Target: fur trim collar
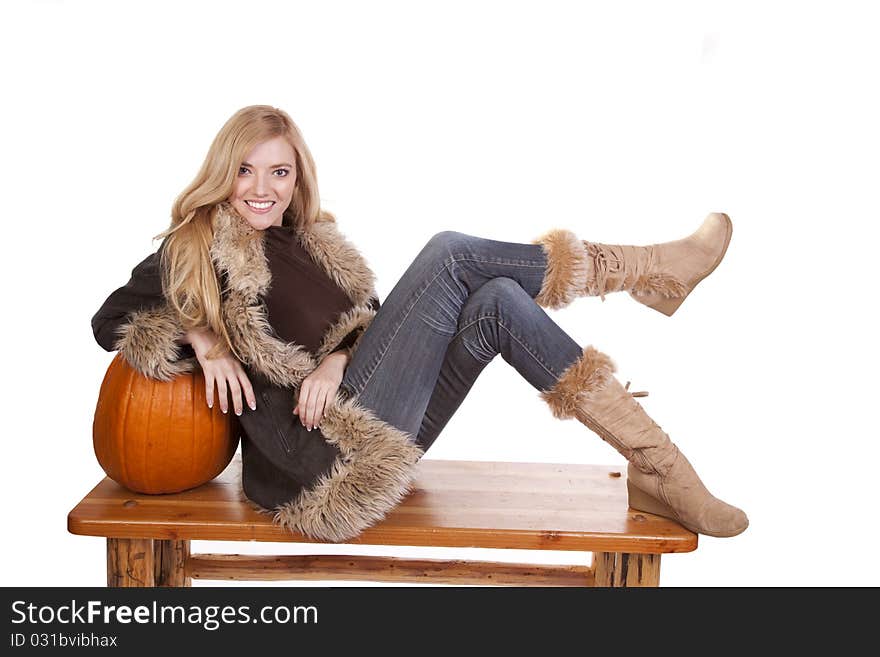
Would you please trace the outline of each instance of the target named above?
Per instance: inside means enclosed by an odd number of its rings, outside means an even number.
[[[213,220],[214,235],[211,250],[211,257],[218,269],[229,274],[230,288],[246,296],[250,302],[254,302],[258,296],[267,292],[271,279],[263,244],[264,233],[252,228],[229,203],[223,202],[216,207]],[[335,220],[325,219],[316,222],[305,230],[296,230],[296,237],[303,248],[325,272],[347,295],[355,305],[367,304],[375,294],[375,277],[357,249],[337,230]]]
[[[354,307],[342,315],[326,333],[317,354],[311,354],[300,345],[284,342],[275,335],[268,322],[265,307],[260,298],[269,288],[271,276],[264,248],[263,233],[254,229],[226,202],[217,206],[213,220],[214,237],[210,251],[212,260],[218,271],[227,275],[227,288],[224,293],[222,312],[229,335],[245,361],[278,385],[297,386],[338,343],[348,332],[360,326],[365,327],[376,313],[369,305],[370,298],[375,296],[374,275],[358,251],[336,229],[335,222],[327,220],[317,222],[306,230],[297,232],[296,237],[306,251],[351,299]]]
[[[261,298],[268,290],[271,283],[271,275],[264,249],[264,233],[254,229],[227,203],[220,203],[215,210],[213,218],[213,237],[210,254],[214,267],[226,277],[226,287],[223,291],[222,316],[230,338],[246,364],[263,374],[275,385],[297,386],[348,333],[357,328],[366,328],[376,313],[369,301],[375,296],[374,275],[357,249],[339,233],[333,220],[322,220],[303,231],[298,231],[296,237],[304,249],[353,302],[353,307],[341,315],[325,333],[317,353],[312,354],[300,345],[285,342],[276,336],[268,322],[266,310]],[[174,310],[165,302],[153,308],[131,312],[126,323],[120,326],[116,346],[130,364],[146,376],[166,381],[195,367],[195,359],[179,360],[179,341],[183,333]]]
[[[275,385],[295,388],[350,331],[368,326],[376,312],[369,302],[375,296],[374,275],[358,251],[336,229],[335,221],[321,221],[295,235],[304,249],[355,304],[326,331],[317,353],[310,353],[300,345],[284,342],[272,331],[262,299],[272,281],[264,248],[264,234],[252,228],[228,203],[218,205],[213,218],[214,235],[210,250],[213,265],[226,279],[222,305],[223,320],[232,341],[247,365],[265,375]],[[410,489],[414,467],[423,452],[409,436],[384,422],[358,404],[357,399],[344,400],[339,395],[328,408],[320,428],[323,438],[339,450],[339,456],[328,473],[314,480],[299,496],[274,509],[276,521],[315,540],[343,541],[354,537],[397,505]],[[186,362],[175,362],[176,341],[180,336],[179,326],[166,305],[133,317],[126,330],[127,359],[149,375],[168,379],[187,368]]]

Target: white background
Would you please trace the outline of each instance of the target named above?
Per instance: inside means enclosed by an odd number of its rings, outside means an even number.
[[[593,344],[616,359],[620,378],[652,393],[643,404],[688,456],[712,491],[749,512],[751,527],[736,539],[701,538],[696,553],[664,556],[661,583],[667,586],[876,585],[878,406],[875,303],[880,127],[878,19],[866,2],[445,2],[152,2],[3,2],[0,18],[3,214],[3,403],[3,585],[104,585],[104,540],[66,533],[66,514],[103,475],[92,452],[91,423],[100,382],[112,357],[95,344],[88,321],[110,292],[127,281],[131,268],[157,246],[152,237],[168,226],[171,202],[195,174],[217,129],[241,106],[260,103],[284,107],[299,125],[316,159],[322,200],[376,271],[382,299],[430,235],[448,229],[509,241],[529,241],[552,227],[568,228],[595,242],[650,243],[686,236],[712,211],[727,212],[735,224],[728,256],[671,319],[635,303],[626,294],[580,301],[551,315],[581,344]],[[499,358],[488,369],[426,458],[624,464],[622,456],[574,421],[556,422],[532,388]],[[298,551],[298,546],[194,543],[194,550]],[[548,561],[589,560],[589,554],[547,554]]]

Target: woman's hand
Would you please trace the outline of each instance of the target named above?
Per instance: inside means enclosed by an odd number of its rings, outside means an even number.
[[[191,344],[203,371],[206,383],[206,395],[208,407],[213,407],[215,383],[217,389],[220,406],[223,413],[228,411],[228,392],[231,396],[235,413],[239,416],[243,413],[242,391],[251,410],[256,410],[256,401],[252,386],[240,363],[227,351],[220,357],[209,359],[205,356],[220,339],[211,329],[192,329],[185,334],[185,340]]]
[[[317,368],[308,376],[304,379],[300,386],[297,406],[293,409],[293,413],[299,415],[301,422],[309,431],[313,428],[318,426],[323,418],[327,404],[334,399],[337,391],[342,381],[344,372],[349,358],[346,352],[334,352],[325,357]]]

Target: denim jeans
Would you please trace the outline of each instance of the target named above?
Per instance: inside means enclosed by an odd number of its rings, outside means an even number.
[[[531,385],[542,392],[555,385],[560,375],[582,355],[582,348],[557,325],[534,300],[541,288],[547,264],[542,246],[495,241],[450,231],[436,234],[419,253],[380,308],[364,335],[345,373],[341,387],[344,394],[359,396],[359,402],[382,420],[410,434],[425,451],[432,444],[462,402],[486,365],[499,353]]]

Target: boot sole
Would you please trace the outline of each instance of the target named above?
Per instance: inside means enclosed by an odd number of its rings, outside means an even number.
[[[740,529],[728,533],[712,532],[697,528],[682,520],[671,507],[656,498],[638,487],[627,479],[627,486],[629,505],[631,509],[642,511],[674,520],[694,533],[723,538],[732,537],[738,535],[747,529],[748,523]]]
[[[645,305],[662,313],[667,316],[671,316],[676,311],[698,284],[712,273],[721,262],[725,255],[732,236],[732,222],[726,213],[718,213],[724,217],[728,228],[726,238],[721,253],[710,268],[692,283],[689,287],[689,291],[682,297],[678,297],[670,298],[662,297],[656,301],[648,303],[643,301]]]

